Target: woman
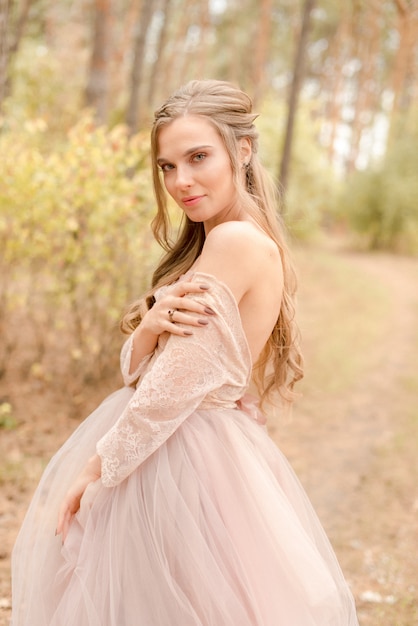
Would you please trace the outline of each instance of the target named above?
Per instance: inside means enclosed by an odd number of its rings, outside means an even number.
[[[244,396],[253,373],[263,401],[278,392],[289,401],[294,382],[301,377],[301,360],[293,326],[293,279],[282,234],[275,217],[275,200],[257,156],[257,136],[249,96],[225,82],[195,80],[173,95],[156,113],[151,139],[154,180],[158,210],[152,229],[167,252],[153,276],[153,286],[146,298],[133,305],[123,320],[123,328],[131,332],[120,357],[126,387],[109,397],[77,430],[50,463],[38,489],[18,539],[13,558],[13,626],[279,626],[356,626],[354,602],[326,537],[292,471],[266,433],[263,414]],[[178,241],[171,243],[164,188],[184,213]],[[58,527],[54,538],[54,523],[58,513]]]

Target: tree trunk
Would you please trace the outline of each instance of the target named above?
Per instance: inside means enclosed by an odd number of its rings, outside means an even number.
[[[258,29],[255,45],[255,56],[253,75],[253,101],[255,106],[257,106],[263,95],[265,88],[266,81],[265,72],[268,53],[270,42],[272,22],[271,16],[272,12],[272,0],[262,0],[260,4],[260,17],[258,22],[257,31]]]
[[[197,62],[197,66],[195,75],[197,79],[205,78],[205,74],[207,65],[209,46],[208,48],[207,34],[210,24],[210,19],[209,4],[208,0],[202,0],[200,4],[200,14],[199,23],[200,35],[199,46],[196,60]]]
[[[121,94],[125,93],[126,85],[126,73],[123,69],[126,64],[125,60],[129,57],[132,38],[137,12],[137,7],[131,2],[124,13],[119,15],[113,11],[113,20],[117,19],[118,31],[117,41],[112,41],[112,46],[110,51],[111,57],[109,61],[110,88],[109,95],[109,106],[116,107],[120,106],[121,102]],[[112,29],[112,36],[116,29]]]
[[[108,71],[109,47],[111,12],[111,4],[110,0],[95,0],[95,19],[94,26],[93,43],[89,74],[85,95],[85,101],[87,106],[94,108],[97,121],[102,124],[107,121],[108,109],[109,82]]]
[[[169,63],[166,68],[166,84],[170,93],[179,87],[187,81],[188,72],[191,60],[186,44],[190,26],[193,23],[196,6],[195,0],[184,0],[182,10],[182,15],[178,24],[177,32],[173,38],[173,53]]]
[[[393,113],[397,114],[402,110],[407,109],[408,99],[406,90],[408,79],[413,69],[417,29],[418,15],[418,3],[414,0],[408,3],[404,0],[395,0],[395,4],[398,11],[398,22],[399,44],[394,64],[393,71],[392,87],[394,96],[393,105]]]
[[[138,16],[135,28],[133,48],[133,60],[130,81],[130,91],[126,119],[131,134],[135,133],[138,129],[139,123],[139,115],[140,93],[143,86],[144,63],[146,39],[154,8],[154,0],[143,0]]]
[[[416,39],[418,32],[418,4],[417,0],[411,0],[408,2],[405,0],[395,0],[395,4],[398,12],[398,27],[399,45],[394,60],[392,71],[392,85],[393,100],[390,123],[388,143],[391,144],[396,141],[400,134],[404,134],[407,121],[409,108],[413,92],[413,82],[416,69],[415,53]]]
[[[15,29],[14,36],[10,44],[9,53],[10,56],[14,55],[18,52],[28,19],[30,9],[34,2],[34,0],[24,0],[22,4],[21,10],[17,21]],[[10,8],[13,4],[13,2],[9,2]]]
[[[240,84],[240,74],[242,66],[241,56],[238,52],[240,49],[240,41],[239,32],[234,23],[236,18],[238,23],[239,15],[237,10],[234,17],[233,23],[228,30],[229,51],[228,49],[229,62],[226,69],[227,73],[226,79],[233,83]]]
[[[13,58],[18,52],[28,19],[30,8],[35,0],[24,0],[14,30],[13,36],[9,36],[13,27],[11,21],[11,12],[13,5],[13,0],[0,0],[0,109],[4,99],[10,94],[11,88],[10,66]]]
[[[357,33],[357,52],[356,57],[360,60],[361,65],[353,86],[355,97],[353,105],[353,116],[351,124],[351,131],[350,152],[347,162],[347,171],[351,172],[355,169],[357,160],[360,153],[360,146],[363,132],[365,127],[371,124],[375,99],[375,95],[378,90],[376,83],[376,77],[378,73],[378,60],[380,49],[380,23],[382,7],[380,0],[369,2],[358,16],[358,23],[364,25]]]
[[[343,71],[343,67],[350,55],[352,39],[351,27],[351,23],[346,5],[341,8],[341,15],[335,32],[330,41],[328,52],[321,74],[320,92],[326,95],[325,115],[327,134],[327,150],[329,162],[333,164],[335,157],[335,145],[338,127],[340,123],[342,114],[343,97],[345,81]]]
[[[159,35],[157,47],[156,58],[151,71],[149,82],[147,101],[148,105],[150,108],[154,106],[156,90],[158,82],[162,80],[160,75],[161,71],[163,58],[169,33],[169,23],[171,15],[172,0],[164,0],[162,9],[163,17],[163,21]]]
[[[315,0],[305,0],[303,12],[302,25],[298,41],[294,65],[293,77],[288,104],[288,113],[284,145],[279,175],[279,180],[283,194],[285,194],[288,184],[290,162],[295,122],[299,98],[300,90],[304,73],[304,63],[309,32],[311,21],[311,14],[315,4]]]
[[[9,48],[8,41],[8,31],[10,11],[10,0],[0,0],[0,107],[6,95],[6,88],[8,73]]]

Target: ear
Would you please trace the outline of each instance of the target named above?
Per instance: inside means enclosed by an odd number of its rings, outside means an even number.
[[[239,140],[239,146],[240,160],[243,166],[249,165],[248,164],[251,158],[252,153],[251,142],[249,138],[248,137],[244,137]]]

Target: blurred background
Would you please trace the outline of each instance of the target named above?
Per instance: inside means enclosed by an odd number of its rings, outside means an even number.
[[[299,316],[307,372],[291,419],[270,419],[270,433],[290,459],[307,490],[334,545],[356,597],[362,625],[409,626],[418,623],[416,554],[418,393],[418,0],[59,0],[0,0],[0,624],[6,624],[10,610],[9,564],[12,544],[42,468],[63,440],[105,395],[119,386],[118,352],[123,339],[117,326],[125,305],[144,291],[159,253],[148,229],[155,209],[149,164],[149,134],[154,109],[177,87],[193,78],[216,78],[236,82],[251,95],[257,112],[261,158],[282,190],[281,212],[286,223],[300,281]]]

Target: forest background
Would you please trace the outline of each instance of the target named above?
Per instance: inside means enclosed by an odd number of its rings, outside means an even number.
[[[6,572],[19,521],[44,463],[59,443],[106,392],[116,388],[117,353],[122,340],[117,326],[124,306],[144,290],[159,254],[148,229],[155,209],[149,165],[149,134],[153,111],[175,88],[193,78],[219,78],[239,83],[254,99],[262,160],[281,187],[283,201],[280,207],[294,245],[296,262],[308,287],[300,295],[308,316],[300,321],[307,331],[307,356],[311,355],[311,377],[303,391],[307,397],[320,387],[329,393],[328,406],[316,409],[325,415],[337,389],[348,393],[356,369],[364,377],[367,366],[350,356],[337,377],[333,365],[355,342],[369,354],[390,335],[396,353],[418,345],[415,332],[418,309],[410,294],[416,291],[418,239],[418,0],[59,0],[0,0],[0,430],[1,442],[0,484],[4,490],[0,518],[4,534],[0,554],[4,567],[0,585],[0,610],[10,610],[10,586]],[[399,558],[399,574],[391,528],[380,559],[361,548],[358,562],[345,555],[367,538],[352,519],[353,537],[341,539],[337,522],[329,522],[331,536],[348,566],[365,624],[409,626],[417,622],[414,580],[405,576],[409,537]],[[416,430],[417,414],[411,409],[418,385],[405,364],[407,383],[396,390],[408,397],[405,442]],[[394,524],[407,523],[418,499],[412,494],[394,516]],[[345,437],[353,468],[362,465],[353,452],[364,435],[354,431]],[[334,322],[342,341],[330,347],[328,338],[316,331]],[[310,451],[289,440],[288,455],[304,453],[308,464]],[[339,327],[350,308],[352,330]],[[384,556],[390,554],[390,574],[381,572]],[[373,413],[374,433],[387,428]],[[310,494],[319,509],[323,503],[312,484]],[[408,457],[408,448],[396,449],[396,459]],[[308,466],[298,470],[310,487]],[[305,428],[303,401],[298,423]],[[393,324],[405,333],[397,339]],[[299,443],[305,435],[296,428]],[[364,327],[364,316],[374,319]],[[391,302],[396,292],[400,305]]]

